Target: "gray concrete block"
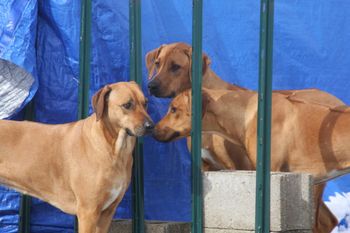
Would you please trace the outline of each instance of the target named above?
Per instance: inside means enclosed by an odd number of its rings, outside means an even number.
[[[204,233],[255,233],[255,231],[251,230],[240,230],[224,229],[220,229],[204,228]],[[291,231],[283,231],[283,233],[312,233],[312,230],[293,230]],[[278,233],[280,232],[275,232],[271,231],[271,233]]]
[[[190,229],[191,227],[190,223],[178,222],[168,222],[150,221],[146,221],[146,233],[190,233]],[[132,233],[132,229],[131,220],[113,220],[111,226],[109,230],[109,233]]]
[[[127,220],[113,220],[112,222],[109,230],[108,233],[130,233],[132,232],[132,228],[131,221]]]
[[[232,232],[228,230],[241,230],[239,232],[248,232],[254,230],[255,224],[255,171],[219,171],[217,172],[207,172],[203,173],[204,220],[204,225],[211,233],[213,229],[220,229],[224,233]],[[313,218],[312,195],[312,180],[311,176],[306,174],[286,173],[272,173],[271,178],[271,232],[286,232],[298,230],[307,230],[312,229]]]

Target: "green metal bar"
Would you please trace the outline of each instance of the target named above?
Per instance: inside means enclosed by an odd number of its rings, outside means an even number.
[[[26,106],[24,110],[24,119],[30,121],[34,121],[35,119],[34,106],[33,101],[30,101]]]
[[[133,212],[132,231],[134,233],[145,233],[144,214],[144,197],[143,174],[143,138],[138,138],[136,146],[133,154],[134,160],[133,168],[132,195],[132,208]]]
[[[259,72],[259,83],[258,106],[257,155],[256,191],[256,210],[255,233],[266,233],[270,232],[270,163],[271,159],[270,155],[271,149],[271,116],[272,94],[272,66],[273,44],[273,26],[274,4],[274,0],[261,0],[260,13],[260,37]]]
[[[144,233],[145,229],[144,220],[144,197],[143,174],[143,138],[138,138],[136,144],[135,149],[133,154],[134,160],[133,166],[132,195],[132,206],[133,212],[132,231],[135,233]],[[142,62],[141,39],[141,0],[129,0],[129,22],[130,54],[130,80],[136,81],[141,87],[142,84]]]
[[[192,36],[192,106],[192,125],[191,140],[192,148],[191,146],[192,170],[192,227],[191,233],[201,233],[203,229],[202,200],[202,187],[201,164],[201,136],[202,124],[201,126],[202,118],[202,97],[201,93],[202,81],[202,12],[203,4],[202,0],[193,0]]]
[[[22,195],[21,198],[20,205],[19,218],[20,216],[19,228],[19,232],[22,233],[30,233],[30,213],[31,201],[31,197],[27,195]]]
[[[27,195],[21,195],[20,205],[19,216],[19,232],[22,233],[30,233],[30,217],[31,201],[31,197]],[[32,121],[35,119],[34,112],[34,106],[32,100],[25,108],[24,115],[24,119],[27,120]]]
[[[80,37],[80,55],[79,59],[80,69],[80,75],[79,80],[80,78],[79,93],[79,105],[78,118],[81,119],[86,118],[88,115],[90,98],[89,97],[90,73],[90,60],[91,54],[90,50],[91,44],[91,10],[92,6],[91,4],[91,0],[81,0],[81,14]]]
[[[81,13],[80,36],[79,66],[80,70],[79,77],[79,98],[78,119],[83,119],[87,117],[89,113],[89,104],[90,100],[89,96],[90,78],[90,62],[91,54],[90,50],[91,46],[91,31],[92,5],[91,0],[81,0]],[[74,232],[78,233],[78,222],[77,217],[75,217],[74,226]]]

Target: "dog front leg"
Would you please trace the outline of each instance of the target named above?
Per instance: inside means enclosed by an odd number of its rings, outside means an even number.
[[[322,183],[324,184],[319,184],[314,186],[314,192],[315,214],[315,218],[313,232],[316,233],[329,233],[335,228],[338,223],[338,220],[328,208],[323,201],[322,198],[326,183]]]
[[[78,220],[78,232],[81,233],[96,233],[97,220],[99,217],[99,215],[97,211],[95,210],[83,209],[79,209],[77,214]]]
[[[321,201],[318,208],[319,208],[318,212],[317,221],[314,228],[313,232],[320,233],[329,233],[337,226],[338,222],[337,218],[336,218],[323,201]]]
[[[323,194],[326,184],[327,183],[322,183],[324,184],[319,184],[314,186],[314,196],[315,214],[315,218],[313,230],[313,233],[330,233],[335,227],[338,223],[337,219],[324,203],[322,199]]]
[[[109,207],[102,212],[99,219],[97,223],[96,232],[97,233],[107,233],[111,224],[111,222],[117,207],[119,204],[121,200],[118,200],[121,198],[117,198]]]

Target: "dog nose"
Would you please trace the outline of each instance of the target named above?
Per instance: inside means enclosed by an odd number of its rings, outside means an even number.
[[[154,93],[157,92],[158,88],[159,90],[159,83],[154,80],[148,83],[148,88],[150,92],[150,93]]]
[[[144,126],[147,131],[149,131],[153,130],[155,125],[154,124],[152,121],[145,121]]]

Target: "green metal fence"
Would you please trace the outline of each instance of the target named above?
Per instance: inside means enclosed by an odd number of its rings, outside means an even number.
[[[133,232],[142,233],[145,231],[144,220],[144,203],[143,168],[143,138],[138,138],[136,144],[134,151],[133,175],[132,186],[132,208],[133,212],[132,230]],[[130,50],[130,80],[136,81],[140,85],[142,85],[142,62],[141,39],[141,0],[129,0],[129,36],[130,44],[129,42]]]
[[[272,94],[272,79],[273,31],[274,0],[261,0],[260,13],[260,39],[259,62],[259,84],[258,105],[257,154],[256,188],[256,205],[255,228],[255,232],[260,233],[266,233],[270,232],[270,167],[271,131],[271,116]]]
[[[21,195],[20,205],[19,214],[19,222],[18,231],[21,233],[30,233],[30,217],[31,201],[31,197],[25,194]],[[25,108],[24,111],[24,119],[29,121],[33,121],[35,120],[34,111],[34,105],[32,100]]]
[[[270,230],[270,158],[271,136],[271,114],[272,92],[272,60],[273,24],[274,4],[274,0],[261,0],[260,11],[260,35],[259,68],[258,120],[257,161],[256,186],[256,222],[255,231],[258,233],[268,233]],[[201,233],[203,228],[202,221],[202,190],[201,163],[201,97],[202,59],[201,55],[202,45],[202,10],[203,4],[202,0],[193,0],[193,17],[192,46],[193,50],[192,59],[192,129],[192,204],[192,233]]]
[[[261,0],[260,12],[261,16],[260,21],[259,79],[258,123],[257,158],[256,208],[256,233],[269,233],[270,225],[270,164],[271,124],[272,56],[274,0]],[[202,74],[202,22],[203,0],[193,0],[192,37],[192,101],[192,164],[192,233],[201,233],[203,229],[202,198],[201,155],[201,113],[202,109],[201,98]],[[89,100],[90,65],[91,27],[91,0],[82,0],[81,15],[80,56],[79,116],[80,120],[88,116]],[[129,0],[130,58],[130,79],[141,85],[142,81],[141,24],[141,0]],[[143,159],[143,139],[138,139],[134,153],[133,184],[132,200],[133,204],[133,233],[141,233],[145,231],[144,219]],[[20,220],[20,233],[30,233],[30,197],[23,196],[21,201]]]
[[[92,9],[92,5],[91,0],[81,0],[81,17],[80,34],[80,38],[79,67],[79,98],[78,103],[79,101],[78,112],[78,119],[83,119],[88,117],[89,111],[89,104],[90,100],[89,96],[90,80],[90,67],[91,49],[90,51],[91,45],[91,25]],[[78,221],[75,216],[74,231],[78,233]]]
[[[90,98],[89,97],[90,75],[90,63],[91,53],[90,49],[91,45],[91,24],[92,6],[91,0],[81,0],[81,14],[80,37],[80,43],[79,66],[79,100],[78,119],[85,119],[88,115]]]
[[[202,196],[202,187],[201,164],[201,136],[202,100],[201,90],[202,86],[202,24],[203,4],[203,0],[193,0],[192,33],[192,127],[191,138],[192,178],[192,223],[191,232],[196,233],[202,233],[203,223],[202,205],[203,201]]]
[[[269,232],[270,226],[270,150],[271,138],[270,134],[271,122],[272,58],[273,24],[273,0],[261,0],[260,19],[260,45],[259,68],[259,88],[258,121],[258,145],[256,182],[256,227],[255,231],[258,233],[265,233]],[[192,74],[192,94],[193,98],[192,107],[192,199],[192,233],[201,233],[203,228],[202,221],[202,197],[201,158],[201,83],[202,71],[201,67],[202,33],[202,0],[193,0],[193,22],[192,43],[193,51]]]
[[[81,15],[81,25],[80,48],[80,77],[79,96],[80,102],[79,114],[80,118],[84,118],[88,116],[89,98],[90,63],[91,30],[91,0],[82,0]],[[141,0],[129,0],[129,20],[130,54],[130,80],[136,81],[140,86],[142,82],[142,65],[141,42]],[[137,141],[133,156],[134,156],[132,191],[133,227],[132,226],[133,232],[142,233],[144,232],[144,206],[143,202],[144,198],[143,177],[143,139],[139,138]]]
[[[80,45],[80,74],[79,97],[79,118],[81,119],[88,116],[89,104],[90,61],[91,33],[91,0],[83,0],[81,10],[81,22]],[[142,65],[141,42],[141,4],[140,0],[129,0],[129,16],[130,50],[130,80],[135,80],[140,86],[142,82]],[[144,232],[144,222],[143,189],[143,139],[141,138],[137,140],[137,141],[133,156],[134,157],[132,198],[133,220],[133,232],[142,233]],[[77,221],[75,221],[75,230],[77,233]]]

